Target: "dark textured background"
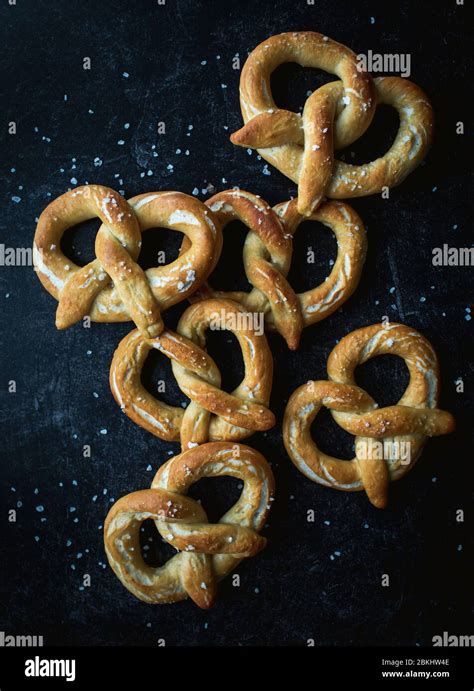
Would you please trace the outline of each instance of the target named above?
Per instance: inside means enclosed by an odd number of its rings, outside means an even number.
[[[219,190],[236,184],[276,203],[296,193],[294,185],[273,169],[263,174],[265,162],[230,144],[228,135],[241,125],[238,97],[239,74],[230,63],[237,52],[243,61],[250,50],[269,35],[288,30],[318,30],[358,51],[411,53],[412,76],[432,99],[437,121],[435,144],[424,164],[385,200],[378,196],[350,201],[367,224],[370,247],[362,281],[356,294],[337,314],[304,332],[300,349],[290,354],[279,336],[269,336],[277,373],[271,404],[279,423],[269,434],[257,434],[248,441],[271,460],[278,488],[265,551],[240,566],[241,588],[223,581],[215,608],[203,613],[191,602],[153,608],[134,599],[104,565],[101,525],[113,499],[149,485],[154,471],[179,446],[159,441],[120,414],[107,385],[112,352],[131,325],[79,325],[60,333],[54,327],[55,301],[43,290],[31,267],[0,267],[1,339],[1,578],[0,629],[10,633],[41,633],[49,644],[155,645],[161,637],[170,645],[299,645],[314,637],[316,644],[428,644],[437,633],[472,634],[469,536],[472,532],[468,401],[472,385],[470,302],[472,269],[434,267],[431,262],[432,248],[447,243],[460,248],[471,243],[472,219],[467,181],[471,119],[468,8],[454,3],[316,0],[314,7],[301,0],[200,2],[196,0],[97,2],[17,0],[16,6],[1,6],[1,241],[12,247],[30,247],[37,217],[49,201],[77,183],[98,182],[124,191],[127,196],[163,188],[202,193],[209,183]],[[326,358],[337,340],[353,329],[379,321],[385,314],[423,331],[439,353],[443,382],[440,406],[455,413],[458,423],[457,434],[429,441],[419,464],[405,479],[391,486],[389,509],[377,512],[363,493],[343,494],[312,484],[294,469],[284,451],[279,427],[286,400],[295,387],[309,379],[325,378]],[[305,224],[298,233],[291,279],[296,289],[307,289],[326,276],[336,247],[330,233],[315,224]],[[358,380],[382,404],[397,401],[407,381],[405,366],[396,357],[377,358],[361,368]],[[273,78],[277,103],[297,108],[304,103],[306,91],[330,76],[286,65]],[[354,161],[370,160],[387,149],[398,124],[394,113],[382,108],[369,134],[353,147]],[[240,251],[245,231],[226,232],[224,255],[213,284],[225,288],[244,287]],[[239,495],[234,480],[201,481],[194,491],[215,519]],[[228,333],[212,334],[208,343],[229,388],[239,380],[242,364]],[[323,413],[314,427],[322,449],[351,458],[351,439]],[[170,383],[164,400],[181,403],[184,399],[172,382],[170,364],[158,358],[147,365],[145,379],[152,391],[159,377]],[[93,257],[94,221],[87,232],[69,232],[63,243],[83,262]],[[180,234],[147,235],[143,253],[145,267],[159,248],[177,252]],[[161,544],[150,549],[154,559],[166,559],[173,550]],[[166,321],[173,329],[185,305],[166,313]],[[308,245],[318,252],[315,266],[304,261]],[[7,523],[6,511],[17,507],[17,523]],[[456,394],[454,380],[462,376],[466,392]],[[465,524],[454,521],[458,507],[466,510]],[[17,121],[17,135],[7,135],[7,122]],[[82,445],[92,445],[92,459],[82,458]],[[84,573],[91,574],[91,588],[80,589]],[[166,122],[166,136],[156,135],[157,121]],[[455,134],[457,121],[465,121],[466,135]],[[391,587],[380,587],[383,573],[390,574]],[[18,392],[7,394],[7,383],[14,378]],[[315,523],[305,521],[308,508],[316,511]],[[90,72],[81,67],[85,56],[93,60]]]

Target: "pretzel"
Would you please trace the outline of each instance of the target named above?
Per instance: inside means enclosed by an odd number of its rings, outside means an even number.
[[[291,459],[301,472],[314,482],[340,490],[351,491],[365,490],[369,499],[375,507],[386,507],[389,482],[403,477],[413,466],[420,455],[428,437],[450,433],[454,428],[454,420],[451,414],[437,408],[439,381],[439,371],[436,355],[431,345],[420,333],[404,325],[392,323],[387,325],[377,324],[356,330],[341,340],[330,354],[327,365],[329,381],[311,381],[297,389],[290,398],[284,415],[283,436],[285,447]],[[376,402],[362,389],[355,384],[354,369],[374,356],[383,354],[397,355],[404,359],[410,375],[410,381],[403,395],[396,405],[378,408]],[[355,443],[356,457],[349,461],[344,461],[322,453],[311,438],[310,426],[323,405],[329,409],[336,423],[347,432],[356,436]],[[407,463],[399,455],[383,453],[383,459],[371,450],[371,439],[388,439],[392,442],[409,444],[410,456]]]
[[[338,255],[330,274],[323,283],[303,293],[296,294],[286,279],[292,260],[292,237],[301,223],[307,219],[298,212],[296,200],[280,204],[272,208],[260,197],[241,190],[228,190],[217,194],[206,202],[224,229],[234,218],[242,221],[250,230],[244,245],[243,256],[246,275],[254,290],[248,293],[239,291],[229,292],[215,291],[207,283],[192,296],[192,301],[209,297],[228,298],[238,302],[251,312],[264,313],[266,328],[280,332],[291,350],[297,349],[302,329],[329,316],[352,295],[358,285],[365,259],[367,246],[365,229],[361,219],[351,207],[341,202],[328,202],[323,204],[308,219],[321,222],[334,232],[338,245]]]
[[[139,195],[127,201],[112,189],[97,185],[87,185],[67,192],[48,205],[39,218],[34,241],[34,261],[37,273],[44,287],[59,302],[56,317],[56,328],[66,329],[87,315],[95,322],[117,322],[133,320],[143,335],[151,337],[158,335],[164,328],[161,311],[183,300],[199,287],[213,269],[219,257],[222,242],[220,228],[208,208],[196,199],[179,192],[162,192]],[[136,262],[141,248],[141,232],[156,225],[183,232],[189,240],[188,249],[169,265],[143,271]],[[96,259],[80,268],[64,255],[59,244],[66,228],[96,216],[103,222],[97,233],[95,245]]]
[[[217,582],[233,571],[244,558],[257,554],[266,545],[266,539],[258,534],[264,526],[273,500],[274,480],[270,466],[261,454],[247,446],[220,442],[212,442],[187,450],[171,459],[160,468],[152,482],[151,489],[134,492],[123,497],[114,504],[107,517],[104,526],[104,540],[107,557],[113,570],[122,583],[133,595],[147,603],[158,604],[176,602],[189,597],[201,608],[209,608],[215,599]],[[209,524],[205,511],[198,502],[186,496],[190,487],[204,477],[226,476],[236,477],[244,483],[240,500],[215,524]],[[153,519],[162,538],[180,552],[161,567],[153,568],[146,564],[141,554],[139,534],[141,523],[147,519]]]
[[[345,46],[315,32],[293,32],[273,36],[259,45],[249,56],[242,70],[240,82],[240,103],[245,126],[231,135],[231,142],[242,147],[257,149],[260,155],[298,185],[298,211],[307,217],[317,208],[324,196],[335,199],[366,196],[400,184],[422,161],[431,142],[433,127],[433,112],[427,97],[419,87],[405,79],[397,77],[381,77],[374,80],[358,66],[356,55]],[[270,75],[283,62],[295,62],[304,67],[318,68],[337,75],[341,80],[324,85],[312,93],[305,103],[303,115],[277,107],[271,94]],[[377,104],[389,104],[398,111],[400,122],[398,133],[388,152],[376,160],[363,165],[352,165],[334,159],[334,151],[347,147],[363,135],[371,123]]]
[[[212,440],[242,440],[257,430],[267,430],[275,424],[274,414],[267,408],[272,387],[273,361],[265,335],[259,335],[242,320],[247,314],[243,308],[233,301],[212,299],[194,304],[185,311],[180,320],[177,334],[167,329],[154,339],[146,338],[136,329],[121,341],[113,357],[110,372],[110,386],[115,399],[125,414],[137,424],[156,436],[167,441],[181,441],[183,449]],[[210,325],[232,331],[239,341],[245,365],[245,378],[231,394],[220,389],[221,377],[218,367],[205,350],[205,331]],[[147,355],[153,347],[171,359],[173,372],[181,391],[192,400],[186,410],[160,402],[143,387],[140,377]]]

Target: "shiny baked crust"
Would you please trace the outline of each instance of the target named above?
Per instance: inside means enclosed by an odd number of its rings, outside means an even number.
[[[136,597],[148,603],[159,604],[177,602],[189,596],[201,608],[210,608],[216,596],[217,582],[236,569],[242,559],[256,554],[266,545],[266,539],[258,534],[265,524],[274,496],[274,478],[269,465],[260,453],[244,445],[219,442],[212,442],[190,449],[167,461],[160,469],[153,480],[151,489],[134,492],[119,499],[110,510],[104,525],[104,543],[109,564],[124,586]],[[226,476],[234,477],[244,482],[240,500],[215,524],[210,524],[200,503],[186,496],[190,486],[204,477]],[[180,551],[163,566],[155,568],[146,564],[141,553],[139,534],[141,525],[146,519],[153,519],[162,538]]]
[[[211,297],[234,299],[251,312],[264,314],[266,328],[280,332],[291,350],[297,349],[302,329],[329,316],[353,294],[359,282],[366,256],[367,242],[364,224],[356,212],[348,205],[341,202],[325,202],[307,218],[299,213],[297,199],[279,204],[272,209],[262,198],[247,191],[236,189],[220,192],[206,202],[224,229],[233,220],[240,220],[250,229],[244,245],[243,258],[246,275],[253,288],[249,293],[241,291],[226,292],[213,289],[208,282],[192,296],[191,301]],[[331,229],[336,237],[338,252],[333,268],[323,283],[303,293],[296,294],[286,278],[290,268],[292,257],[292,238],[302,222],[308,220],[319,221]],[[314,245],[317,252],[317,236]]]
[[[210,210],[198,200],[180,192],[161,192],[138,195],[128,201],[112,189],[98,185],[86,185],[67,192],[50,203],[40,216],[35,234],[33,254],[36,272],[46,290],[59,302],[56,315],[56,328],[65,329],[86,316],[97,322],[119,322],[133,320],[143,335],[156,336],[164,329],[161,311],[183,300],[198,288],[214,268],[220,255],[222,241],[219,223]],[[152,227],[163,227],[183,232],[189,241],[186,251],[170,264],[143,271],[136,261],[140,252],[142,232]],[[101,218],[102,224],[97,233],[95,245],[96,259],[81,268],[63,254],[60,244],[62,236],[67,228],[95,217]]]
[[[454,419],[450,413],[438,409],[439,371],[436,355],[431,345],[420,333],[405,325],[390,323],[364,327],[346,335],[335,347],[327,360],[328,381],[310,381],[297,389],[289,399],[285,412],[283,426],[283,439],[288,455],[299,470],[311,480],[328,487],[346,491],[365,490],[374,507],[386,507],[389,482],[403,477],[413,466],[420,455],[428,437],[449,433],[454,430]],[[356,385],[354,375],[355,367],[380,354],[398,355],[404,360],[410,375],[408,386],[397,404],[382,408],[362,389]],[[348,433],[355,435],[355,457],[349,461],[335,458],[320,451],[311,436],[311,426],[322,406],[329,409],[336,423]],[[381,440],[388,439],[409,444],[409,458],[375,457],[361,451],[370,447],[369,439]]]
[[[267,430],[275,424],[275,417],[268,408],[273,378],[273,360],[265,335],[256,333],[246,318],[247,313],[242,306],[229,300],[209,299],[190,306],[182,315],[176,333],[167,329],[155,338],[146,338],[136,329],[122,340],[114,354],[110,371],[110,387],[116,401],[127,416],[137,424],[156,436],[169,441],[180,441],[184,450],[191,445],[218,440],[242,440],[257,430]],[[233,392],[227,393],[220,388],[221,376],[218,367],[205,350],[205,333],[212,323],[213,328],[224,328],[234,333],[241,347],[245,370],[243,380]],[[192,400],[185,410],[159,401],[146,390],[141,382],[141,374],[144,363],[151,349],[155,349],[171,359],[173,372],[181,391]]]
[[[270,37],[254,49],[245,62],[240,79],[240,103],[245,126],[231,135],[231,141],[238,146],[257,149],[260,155],[298,185],[298,211],[308,217],[326,197],[338,199],[371,195],[400,184],[422,161],[432,140],[433,112],[427,97],[419,87],[406,79],[398,77],[380,77],[375,79],[360,69],[356,54],[345,46],[316,32],[289,32]],[[313,92],[306,101],[302,115],[277,107],[271,94],[270,75],[279,65],[286,62],[295,62],[304,67],[318,68],[338,76],[340,81],[325,84]],[[368,129],[378,104],[389,104],[397,110],[400,118],[399,130],[391,147],[384,156],[363,165],[350,165],[334,158],[334,151],[348,147]]]

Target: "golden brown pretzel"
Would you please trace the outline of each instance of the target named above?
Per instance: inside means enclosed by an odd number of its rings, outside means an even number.
[[[112,506],[104,525],[104,542],[108,560],[116,575],[127,589],[139,599],[152,604],[177,602],[189,596],[201,608],[211,607],[216,594],[217,582],[235,569],[243,558],[257,554],[265,545],[266,539],[258,534],[265,524],[273,498],[274,478],[269,465],[260,453],[244,445],[219,442],[212,442],[188,450],[171,459],[160,468],[152,483],[152,489],[134,492],[123,497]],[[225,475],[235,477],[244,482],[241,498],[216,524],[209,524],[205,511],[198,502],[186,496],[190,486],[204,477],[216,477]],[[141,524],[147,519],[153,519],[162,538],[180,552],[161,567],[154,568],[147,565],[141,554],[139,534]]]
[[[154,435],[169,441],[181,441],[183,449],[212,440],[242,440],[257,430],[267,430],[275,424],[274,414],[268,409],[272,383],[273,360],[264,334],[260,335],[248,324],[246,312],[239,304],[228,300],[211,299],[193,304],[184,312],[178,325],[178,334],[167,329],[153,339],[143,337],[138,330],[134,330],[123,339],[115,352],[110,371],[110,386],[115,399],[127,416]],[[214,361],[205,351],[205,333],[210,325],[214,328],[224,328],[233,332],[239,341],[245,365],[244,379],[231,394],[220,389],[221,375]],[[186,410],[160,402],[143,387],[140,377],[146,357],[153,347],[171,359],[173,371],[180,388],[191,401]]]
[[[248,293],[240,291],[229,292],[215,291],[207,284],[193,296],[192,301],[210,296],[228,298],[237,301],[252,313],[264,313],[266,326],[271,330],[277,330],[285,339],[290,349],[295,350],[298,346],[302,329],[323,319],[332,313],[351,296],[358,284],[365,259],[367,243],[365,230],[362,220],[350,206],[341,202],[328,202],[320,206],[308,219],[298,213],[296,200],[280,204],[272,208],[260,197],[241,190],[228,190],[219,193],[206,202],[224,228],[233,219],[240,219],[250,230],[244,245],[243,257],[246,275],[254,289]],[[338,255],[330,274],[321,285],[297,295],[286,279],[292,259],[292,237],[301,223],[306,220],[319,221],[330,228],[335,234],[338,246]]]
[[[431,345],[421,334],[405,325],[392,323],[387,325],[377,324],[359,329],[344,337],[331,352],[328,361],[328,381],[311,381],[297,389],[290,398],[284,415],[283,436],[286,449],[293,463],[310,479],[320,484],[346,491],[365,490],[372,504],[380,508],[386,507],[389,482],[400,478],[410,470],[420,455],[427,438],[451,432],[454,428],[454,420],[451,414],[437,408],[439,380],[439,371],[436,355]],[[403,358],[410,374],[410,381],[398,404],[379,409],[373,399],[355,383],[354,369],[376,355],[393,354]],[[347,432],[356,436],[355,443],[356,457],[350,461],[341,460],[322,453],[311,438],[311,425],[322,406],[329,409],[335,421]],[[390,448],[372,443],[374,439],[391,441]],[[404,457],[399,453],[402,442],[409,451]]]
[[[149,336],[157,336],[164,328],[161,311],[184,299],[199,287],[213,269],[219,257],[222,242],[220,227],[208,208],[196,199],[179,192],[162,192],[139,195],[127,201],[112,189],[97,185],[87,185],[67,192],[49,204],[39,218],[34,240],[34,261],[39,278],[48,292],[59,301],[55,325],[60,329],[67,328],[87,315],[95,322],[112,322],[133,320],[142,333]],[[168,265],[143,271],[136,262],[140,252],[142,231],[155,226],[166,227],[184,233],[190,241],[187,249],[174,261]],[[96,216],[103,222],[97,233],[95,247],[96,259],[82,267],[76,265],[62,253],[60,245],[61,238],[66,228]]]
[[[356,55],[345,46],[315,32],[292,32],[273,36],[259,45],[249,56],[243,68],[240,83],[240,103],[245,126],[230,136],[233,144],[257,149],[261,156],[298,185],[298,210],[305,216],[310,215],[325,196],[336,199],[370,195],[399,184],[421,162],[431,142],[433,126],[432,108],[423,91],[413,83],[398,77],[381,77],[374,80],[359,68]],[[283,62],[296,62],[302,66],[319,68],[339,76],[341,81],[325,84],[310,95],[304,107],[303,116],[277,107],[271,94],[270,77],[274,69]],[[389,104],[398,110],[400,125],[395,141],[384,156],[364,165],[352,165],[334,159],[334,150],[345,148],[361,136],[370,125],[377,104]]]

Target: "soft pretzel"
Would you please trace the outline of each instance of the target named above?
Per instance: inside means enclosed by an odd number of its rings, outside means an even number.
[[[278,331],[285,339],[290,349],[295,350],[298,346],[302,328],[320,321],[332,313],[352,295],[358,285],[366,255],[366,234],[362,220],[350,206],[341,202],[328,202],[321,205],[308,219],[298,213],[296,200],[280,204],[272,208],[260,197],[242,190],[229,190],[219,193],[206,202],[223,227],[235,219],[242,221],[250,230],[244,245],[243,257],[246,275],[253,288],[249,293],[239,291],[229,292],[215,291],[207,284],[194,294],[192,300],[213,296],[236,300],[251,312],[264,312],[266,328]],[[320,221],[335,233],[338,246],[338,255],[330,274],[323,283],[303,293],[295,294],[286,277],[290,268],[292,253],[292,237],[301,223],[306,220]]]
[[[228,300],[209,299],[190,306],[182,316],[176,333],[167,329],[153,339],[144,337],[138,330],[134,330],[121,341],[114,355],[110,371],[110,386],[115,399],[127,416],[149,432],[168,441],[181,441],[183,449],[211,440],[242,440],[257,430],[267,430],[275,424],[274,414],[268,409],[272,383],[273,360],[264,334],[258,335],[245,318],[249,316],[240,305]],[[244,379],[231,394],[221,390],[221,376],[216,364],[205,350],[205,333],[211,324],[213,328],[228,329],[235,334],[242,350],[245,368]],[[145,390],[140,379],[142,369],[148,354],[153,347],[171,359],[173,372],[180,388],[191,400],[186,410],[160,402]]]
[[[341,340],[330,354],[327,365],[329,381],[311,381],[297,389],[290,398],[284,415],[283,436],[286,449],[292,461],[309,479],[326,486],[345,491],[365,490],[372,504],[381,508],[386,506],[389,481],[401,478],[411,469],[421,453],[427,438],[451,432],[454,428],[454,420],[451,414],[437,408],[439,381],[439,371],[436,355],[430,343],[419,333],[408,326],[393,323],[388,325],[377,324],[354,331]],[[396,405],[378,408],[376,402],[362,389],[355,384],[354,369],[374,356],[382,354],[397,355],[404,359],[410,375],[410,381],[403,395]],[[356,435],[355,444],[356,456],[349,462],[326,455],[318,449],[311,436],[311,425],[322,406],[328,408],[337,424],[351,434]],[[382,458],[372,451],[370,439],[383,440],[407,444],[410,451],[408,460],[384,452]]]
[[[213,269],[219,257],[222,242],[220,227],[208,208],[196,199],[180,192],[159,192],[139,195],[128,201],[112,189],[97,185],[87,185],[67,192],[49,204],[39,218],[34,240],[34,260],[37,273],[44,287],[59,302],[56,317],[56,326],[60,329],[67,328],[87,315],[95,322],[118,322],[132,319],[143,334],[152,337],[158,335],[164,328],[161,311],[183,300],[199,287]],[[190,240],[186,249],[173,263],[143,271],[136,262],[141,248],[141,231],[158,226],[179,230]],[[96,259],[81,268],[64,255],[60,246],[62,235],[67,228],[96,216],[103,222],[97,233],[95,245]]]
[[[151,489],[134,492],[119,499],[110,510],[104,525],[104,540],[107,557],[112,569],[126,588],[139,599],[152,604],[177,602],[189,596],[201,608],[210,608],[216,595],[217,582],[236,568],[243,558],[256,555],[265,545],[266,539],[258,534],[264,526],[273,500],[274,480],[270,467],[262,455],[248,446],[219,442],[211,442],[188,450],[171,459],[160,468],[152,483]],[[198,502],[186,496],[189,488],[203,477],[216,477],[225,475],[237,478],[244,484],[239,501],[215,524],[209,524],[205,511]],[[139,533],[141,524],[147,519],[153,519],[162,538],[180,552],[161,567],[155,568],[146,565],[141,553]]]
[[[433,127],[432,108],[426,96],[419,87],[405,79],[397,77],[382,77],[372,80],[370,75],[360,70],[356,55],[345,46],[315,32],[291,32],[273,36],[259,45],[249,56],[243,68],[240,83],[240,103],[245,126],[230,136],[235,145],[257,149],[261,156],[298,185],[298,211],[308,217],[321,202],[324,196],[337,199],[370,195],[397,185],[422,161],[431,142]],[[325,84],[310,95],[306,102],[302,115],[277,107],[271,94],[270,77],[275,68],[284,62],[295,62],[304,67],[320,68],[339,77],[340,81]],[[400,122],[398,133],[388,152],[376,160],[363,165],[352,165],[334,159],[334,151],[349,146],[365,132],[371,123],[377,104],[389,104],[398,111]]]

